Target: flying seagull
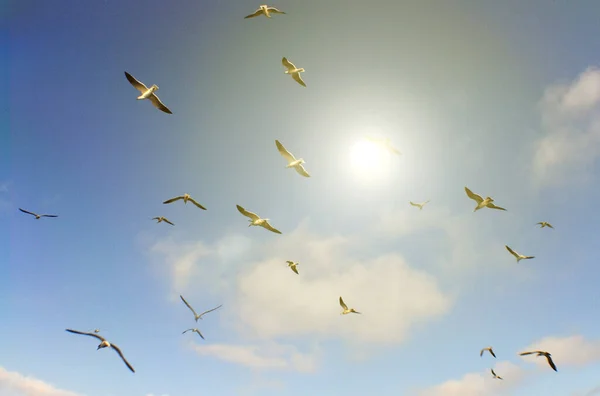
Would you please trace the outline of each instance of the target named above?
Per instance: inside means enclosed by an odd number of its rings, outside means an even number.
[[[554,228],[550,223],[543,221],[541,222],[535,223],[541,226],[539,227],[541,228],[548,227],[554,229]]]
[[[66,331],[77,334],[85,335],[94,337],[102,341],[101,342],[96,349],[98,350],[102,348],[110,347],[116,351],[119,355],[123,361],[131,371],[135,373],[134,369],[126,359],[120,349],[114,344],[109,343],[105,338],[97,334],[96,332],[92,333],[83,332],[69,329],[66,329]]]
[[[507,245],[505,245],[505,248],[517,259],[517,263],[518,262],[523,259],[532,259],[536,257],[534,256],[527,256],[520,254],[516,252]]]
[[[305,72],[305,68],[298,68],[285,57],[282,58],[282,63],[285,68],[288,69],[283,72],[286,74],[290,74],[294,80],[304,87],[306,87],[306,85],[302,79],[300,74],[301,72]]]
[[[23,209],[19,208],[19,209],[21,212],[35,216],[35,219],[39,219],[42,217],[58,217],[57,215],[53,215],[43,214],[39,215],[35,213],[27,211]]]
[[[286,165],[286,168],[293,168],[301,175],[305,177],[310,177],[310,175],[305,169],[302,164],[306,163],[303,158],[296,159],[294,155],[287,150],[278,140],[275,140],[276,145],[279,152],[288,162],[288,165]]]
[[[166,218],[161,216],[162,217],[157,217],[153,218],[153,220],[157,220],[157,223],[163,222],[163,221],[171,225],[175,225],[173,223]]]
[[[475,207],[474,212],[485,207],[487,207],[491,209],[497,209],[507,211],[504,208],[494,205],[493,201],[495,200],[490,197],[489,196],[484,199],[479,195],[475,193],[472,192],[469,188],[465,187],[465,190],[468,197],[477,202],[477,206]]]
[[[218,307],[205,311],[202,313],[198,315],[194,309],[191,306],[183,297],[184,296],[180,295],[181,300],[184,302],[187,307],[191,310],[194,315],[196,323],[199,320],[197,319],[202,319],[202,316],[217,309],[221,307],[223,305],[219,305]]]
[[[519,354],[522,356],[534,354],[537,354],[537,356],[545,356],[551,368],[555,371],[557,371],[557,369],[551,357],[551,354],[547,352],[543,351],[533,351],[529,352],[524,352]]]
[[[155,93],[159,88],[156,84],[153,85],[149,88],[141,82],[136,79],[131,75],[129,73],[125,72],[126,77],[133,87],[137,89],[142,94],[136,98],[139,100],[148,99],[152,102],[153,106],[166,113],[172,114],[171,110],[170,110],[163,104]]]
[[[249,226],[260,226],[266,229],[275,233],[281,234],[281,232],[270,225],[268,218],[262,219],[256,214],[252,212],[248,211],[239,205],[235,205],[240,213],[249,218],[250,218],[250,222]]]
[[[493,369],[490,369],[494,379],[504,380],[503,379],[503,378],[499,376],[495,373]]]
[[[300,263],[291,261],[286,261],[286,262],[291,269],[291,270],[297,274],[299,274],[297,269],[297,265]]]
[[[261,15],[265,15],[267,18],[271,18],[271,13],[276,14],[286,14],[286,13],[277,9],[277,8],[266,5],[260,5],[260,7],[252,14],[245,16],[244,19],[246,19],[256,17]]]
[[[343,308],[343,312],[339,314],[341,315],[345,315],[350,313],[354,313],[359,314],[361,313],[357,311],[353,308],[351,308],[349,309],[348,307],[344,302],[341,296],[339,298],[339,303],[342,308]]]
[[[430,202],[430,200],[427,200],[427,201],[420,203],[415,203],[411,201],[409,201],[410,205],[417,207],[419,207],[420,210],[422,210],[424,205]]]
[[[194,328],[193,329],[189,329],[183,332],[182,334],[184,334],[189,331],[196,332],[202,339],[206,339],[204,337],[199,330],[200,329]]]
[[[486,350],[495,358],[497,357],[493,351],[492,346],[481,349],[480,354],[481,357]]]
[[[366,137],[366,139],[384,148],[392,154],[401,155],[401,152],[394,147],[393,146],[390,139],[388,138],[387,138]]]
[[[190,195],[186,193],[184,195],[172,198],[163,202],[163,204],[167,204],[183,199],[185,205],[189,201],[191,202],[199,208],[205,210],[206,210],[206,208],[194,200]]]

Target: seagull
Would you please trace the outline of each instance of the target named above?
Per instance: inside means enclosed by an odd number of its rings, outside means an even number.
[[[491,209],[497,209],[506,211],[506,209],[497,206],[493,204],[494,200],[490,197],[489,196],[484,199],[479,195],[475,193],[474,193],[469,189],[465,186],[465,190],[468,197],[474,200],[478,203],[474,210],[474,212],[485,207],[487,207]]]
[[[163,221],[171,225],[175,225],[173,223],[166,218],[161,216],[162,217],[156,217],[151,220],[157,220],[157,223],[163,222]]]
[[[183,297],[184,296],[180,295],[181,300],[184,302],[187,307],[191,310],[194,315],[196,323],[199,320],[197,319],[202,319],[202,316],[217,309],[221,307],[223,305],[220,305],[217,307],[206,311],[198,315],[194,309],[191,306]]]
[[[310,177],[310,175],[305,169],[302,164],[306,163],[303,158],[296,159],[294,155],[287,150],[278,140],[275,140],[276,145],[281,155],[288,161],[288,165],[286,165],[286,168],[293,168],[301,175],[305,177]]]
[[[495,373],[493,369],[489,369],[491,370],[491,374],[493,375],[493,378],[501,380],[503,380],[503,378],[499,376]]]
[[[551,368],[555,371],[557,371],[557,369],[553,361],[552,362],[551,354],[547,352],[543,351],[533,351],[529,352],[524,352],[519,354],[522,356],[534,354],[537,354],[537,356],[545,356]]]
[[[190,195],[186,193],[182,196],[175,197],[170,199],[163,202],[163,204],[168,204],[174,202],[178,200],[183,199],[185,205],[189,201],[191,202],[199,208],[205,210],[206,210],[206,208],[194,200]]]
[[[481,357],[486,350],[489,351],[490,354],[495,358],[496,358],[496,356],[494,352],[493,351],[492,347],[491,346],[489,347],[484,348],[480,351],[480,355]]]
[[[293,271],[297,274],[299,274],[297,269],[297,265],[300,263],[291,261],[286,261],[286,262],[291,269]]]
[[[85,335],[94,337],[102,341],[101,342],[96,349],[98,350],[102,348],[110,347],[114,349],[119,355],[123,361],[131,371],[135,373],[134,369],[126,359],[120,349],[114,344],[109,343],[105,338],[95,333],[98,332],[91,333],[83,332],[75,330],[66,329],[66,331],[77,334]]]
[[[537,225],[538,223],[541,227],[540,228],[548,227],[554,229],[554,228],[550,223],[544,221],[536,223]]]
[[[170,110],[163,104],[155,93],[159,88],[156,84],[152,85],[150,88],[146,87],[143,83],[134,78],[133,76],[126,72],[125,73],[126,77],[133,87],[140,91],[141,95],[137,97],[137,100],[149,99],[155,107],[164,112],[170,114],[172,114],[171,110]]]
[[[534,256],[525,256],[516,252],[507,245],[505,245],[505,248],[517,259],[517,263],[518,262],[523,259],[532,259],[536,257]]]
[[[411,201],[409,201],[410,205],[417,207],[419,207],[420,210],[422,210],[424,205],[428,203],[429,202],[431,201],[429,200],[426,201],[422,203],[414,203]]]
[[[23,209],[19,208],[19,209],[21,212],[35,216],[36,219],[40,219],[42,217],[58,217],[57,215],[53,215],[43,214],[39,215],[35,213],[27,211]]]
[[[300,75],[301,72],[305,72],[305,68],[298,68],[285,57],[284,58],[283,56],[282,61],[283,66],[287,68],[287,70],[283,72],[286,74],[290,74],[294,80],[295,80],[301,85],[305,87],[306,87],[306,85],[302,79]]]
[[[345,315],[351,313],[362,314],[353,308],[351,308],[349,309],[347,305],[344,302],[341,296],[339,298],[339,302],[342,308],[343,308],[343,312],[339,314],[341,315]]]
[[[389,138],[366,137],[366,139],[374,143],[379,145],[384,148],[392,154],[401,155],[401,152],[394,147],[392,146],[391,141]]]
[[[261,15],[265,15],[267,18],[271,18],[271,13],[276,14],[286,14],[286,13],[277,9],[277,8],[266,5],[260,5],[260,7],[252,14],[245,16],[244,19],[246,19],[256,17]]]
[[[184,334],[189,331],[196,332],[202,339],[206,339],[204,337],[199,330],[200,329],[194,328],[193,329],[189,329],[183,332],[182,334]]]
[[[281,234],[281,232],[270,225],[267,218],[263,219],[256,214],[252,212],[246,210],[242,207],[240,205],[236,205],[239,212],[245,216],[250,218],[250,222],[249,226],[260,226],[266,229],[275,233]]]

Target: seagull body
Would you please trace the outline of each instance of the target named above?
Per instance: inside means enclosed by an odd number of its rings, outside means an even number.
[[[130,84],[140,92],[141,92],[141,95],[137,97],[137,100],[141,100],[148,99],[152,102],[153,106],[162,111],[169,114],[172,114],[171,110],[170,110],[163,104],[155,93],[159,88],[156,84],[153,85],[149,88],[144,84],[136,79],[131,75],[129,73],[125,72],[126,77]]]
[[[19,208],[19,209],[21,212],[35,216],[35,219],[39,219],[42,217],[58,217],[57,215],[53,215],[43,214],[39,215],[35,213]]]
[[[278,140],[275,140],[276,145],[280,154],[288,161],[288,165],[286,165],[286,168],[294,168],[297,173],[305,177],[310,177],[310,175],[303,166],[305,162],[303,158],[296,159],[294,155],[287,150]]]
[[[283,71],[285,72],[283,73],[291,75],[293,79],[301,85],[305,87],[306,87],[306,85],[302,79],[300,75],[301,72],[305,72],[305,68],[298,68],[285,57],[282,58],[282,63],[284,67],[288,70]]]
[[[261,15],[265,15],[267,18],[271,18],[271,13],[276,14],[286,14],[286,13],[277,9],[277,8],[266,5],[260,5],[260,6],[253,14],[247,15],[247,16],[243,18],[246,19],[256,17]]]
[[[532,351],[528,352],[524,352],[519,354],[522,356],[536,354],[536,356],[545,356],[551,368],[555,371],[557,371],[557,369],[551,357],[551,354],[545,351]]]
[[[497,357],[493,351],[492,346],[484,348],[480,351],[480,356],[482,356],[485,351],[487,351],[495,358]]]
[[[249,226],[260,226],[266,229],[275,233],[281,234],[281,232],[270,225],[267,218],[263,219],[256,214],[252,212],[246,210],[239,205],[235,205],[240,213],[249,218],[250,218],[250,222]]]
[[[499,376],[495,373],[493,369],[490,369],[493,376],[493,378],[501,380],[503,380],[503,378]]]
[[[554,229],[554,228],[550,223],[543,221],[541,222],[535,223],[541,226],[539,227],[541,228],[548,227]]]
[[[199,330],[200,329],[194,328],[193,329],[189,329],[183,332],[182,334],[184,334],[189,331],[196,332],[202,339],[206,339],[204,337]]]
[[[417,207],[419,207],[420,210],[422,210],[424,205],[430,202],[430,200],[428,200],[422,203],[415,203],[411,201],[409,201],[410,205]]]
[[[339,303],[342,308],[343,308],[343,312],[339,314],[341,315],[345,315],[350,313],[354,313],[359,314],[361,313],[357,311],[353,308],[351,308],[349,309],[348,307],[344,302],[341,296],[339,298]]]
[[[202,312],[204,313],[198,314],[196,312],[191,306],[183,297],[181,294],[180,297],[181,299],[187,307],[191,310],[194,315],[196,323],[199,320],[197,319],[202,319],[202,316],[217,309],[221,307],[223,305],[219,305],[218,307]]]
[[[527,256],[520,254],[516,252],[507,245],[505,245],[505,248],[517,259],[517,263],[518,262],[523,259],[532,259],[536,257],[534,256]]]
[[[153,218],[153,220],[157,220],[157,223],[164,222],[165,222],[171,225],[175,225],[173,223],[166,218],[161,216],[162,217],[157,217]]]
[[[286,261],[286,262],[291,269],[291,270],[297,274],[299,274],[297,268],[296,268],[299,263],[297,262],[290,261]]]
[[[367,141],[368,140],[382,147],[388,151],[392,154],[399,155],[401,155],[401,152],[394,147],[391,143],[391,141],[389,138],[385,138],[367,137]]]
[[[98,345],[97,350],[104,348],[109,347],[115,350],[119,355],[123,361],[131,371],[135,373],[135,370],[125,358],[120,349],[114,344],[109,343],[105,338],[97,334],[97,331],[90,333],[84,332],[68,329],[66,331],[76,334],[91,336],[97,338],[102,342]]]
[[[206,210],[206,208],[193,199],[190,195],[186,193],[184,195],[172,198],[163,202],[163,204],[168,204],[174,202],[178,200],[183,200],[185,205],[189,201],[191,202],[199,208],[205,210]]]
[[[502,210],[506,211],[506,209],[497,206],[493,203],[494,199],[490,197],[489,196],[484,199],[479,195],[475,193],[474,193],[469,189],[465,186],[465,190],[468,197],[476,201],[477,202],[477,206],[475,207],[474,212],[485,207],[487,207],[491,209],[495,209]]]

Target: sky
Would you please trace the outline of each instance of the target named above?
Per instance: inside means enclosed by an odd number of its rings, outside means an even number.
[[[0,396],[360,395],[459,396],[600,396],[599,248],[597,233],[600,165],[600,5],[597,1],[387,0],[308,0],[271,3],[287,14],[245,20],[260,4],[245,0],[192,1],[128,0],[7,0],[0,7],[1,72],[0,121]],[[137,372],[131,373],[113,350],[95,350],[98,340],[65,332],[65,328],[99,332],[120,347]],[[157,94],[173,114],[157,110],[126,81],[125,70],[147,85],[158,84]],[[299,176],[276,150],[275,139],[304,161],[311,178]],[[253,226],[234,207],[238,204],[268,219],[281,235]],[[465,186],[508,210],[473,210],[476,204],[465,195]],[[304,70],[305,89],[285,73],[280,59],[284,56]],[[388,138],[402,154],[395,156],[364,141],[366,136]],[[552,371],[543,358],[518,356],[520,352],[537,348],[551,352],[559,372]],[[179,201],[165,206],[162,201],[189,192],[207,211]],[[183,295],[198,312],[224,305],[196,322],[178,296]],[[340,315],[339,297],[362,314]],[[517,262],[503,245],[536,258]],[[17,208],[59,216],[37,220]],[[298,276],[287,267],[286,260],[299,261]],[[206,339],[182,331],[198,326]],[[151,220],[155,216],[166,216],[175,226]],[[498,358],[478,351],[492,345]],[[536,222],[549,221],[555,229],[537,227]],[[431,200],[422,210],[408,204]],[[504,379],[492,379],[491,368]]]

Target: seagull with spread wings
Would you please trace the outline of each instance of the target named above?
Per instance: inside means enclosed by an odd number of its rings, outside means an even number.
[[[301,85],[305,87],[306,87],[306,85],[301,76],[300,73],[305,72],[305,68],[298,68],[285,57],[282,58],[282,63],[284,67],[288,70],[283,71],[285,72],[283,73],[291,75],[293,79]]]
[[[477,206],[475,207],[474,212],[485,207],[487,207],[491,209],[495,209],[507,211],[504,208],[497,206],[493,203],[494,199],[488,196],[484,199],[479,195],[473,192],[468,188],[464,186],[466,194],[469,198],[477,202]]]
[[[182,334],[184,334],[189,331],[196,332],[202,339],[206,339],[204,337],[199,330],[200,329],[194,328],[190,329],[189,329],[183,332]]]
[[[554,229],[554,228],[550,223],[543,221],[541,222],[536,223],[536,225],[540,225],[540,228],[548,227]]]
[[[196,206],[201,209],[206,210],[206,208],[193,199],[190,195],[186,193],[186,194],[172,198],[163,202],[163,204],[168,204],[174,202],[178,200],[183,200],[185,205],[189,201],[193,203]]]
[[[91,333],[78,331],[76,330],[66,329],[66,331],[76,334],[85,335],[97,338],[102,342],[97,346],[97,350],[104,348],[109,347],[115,350],[119,355],[123,361],[131,371],[135,373],[134,369],[131,365],[125,358],[122,352],[119,347],[114,344],[110,343],[103,337],[97,334],[97,332]]]
[[[488,347],[481,349],[480,354],[480,358],[486,350],[487,351],[495,358],[496,358],[496,356],[491,346],[489,347]]]
[[[516,258],[517,262],[518,262],[523,259],[532,259],[536,257],[534,256],[527,256],[520,254],[519,253],[515,251],[507,245],[505,245],[505,248]]]
[[[171,110],[169,109],[163,104],[155,93],[159,88],[156,84],[152,85],[149,89],[146,85],[139,81],[131,75],[129,73],[125,72],[126,77],[133,87],[137,89],[142,94],[136,98],[139,100],[148,99],[152,102],[153,106],[162,111],[169,114],[172,114]]]
[[[342,308],[343,308],[343,312],[340,313],[340,315],[345,315],[351,313],[362,314],[353,308],[348,308],[348,307],[343,300],[341,296],[339,298],[339,303]]]
[[[299,274],[298,269],[297,271],[297,266],[300,263],[291,261],[286,261],[291,270],[297,274]]]
[[[156,217],[151,220],[157,220],[157,223],[164,222],[165,222],[171,225],[175,225],[173,223],[166,218],[161,216],[162,217]]]
[[[260,7],[252,14],[245,16],[244,19],[247,19],[256,17],[261,15],[265,15],[267,18],[271,18],[271,13],[276,14],[286,14],[285,12],[281,11],[274,7],[266,5],[260,5]]]
[[[266,218],[265,219],[261,218],[256,214],[252,212],[248,211],[239,205],[236,206],[239,212],[250,219],[249,227],[252,226],[260,226],[266,229],[275,233],[282,234],[280,231],[271,226],[269,222],[270,219]]]
[[[196,323],[199,320],[197,319],[202,319],[202,316],[219,308],[223,306],[221,305],[218,306],[218,307],[205,311],[200,314],[197,314],[196,312],[191,306],[184,298],[181,294],[180,297],[181,299],[187,307],[191,310],[194,315]]]
[[[288,162],[288,165],[284,166],[287,168],[294,168],[297,173],[305,177],[310,177],[310,175],[303,166],[306,161],[302,158],[296,159],[294,155],[290,152],[277,140],[275,140],[276,145],[279,152]]]
[[[503,379],[503,378],[497,375],[493,369],[490,369],[494,379],[504,380]]]
[[[545,356],[550,367],[555,371],[557,371],[557,369],[551,357],[551,354],[545,351],[532,351],[528,352],[524,352],[519,354],[522,356],[536,354],[536,356]]]
[[[35,216],[35,219],[39,219],[42,217],[59,217],[56,215],[42,214],[40,215],[20,208],[19,209],[21,212]]]
[[[429,200],[426,201],[421,203],[415,203],[411,201],[409,201],[410,205],[417,207],[421,210],[422,210],[425,205],[431,201]]]

